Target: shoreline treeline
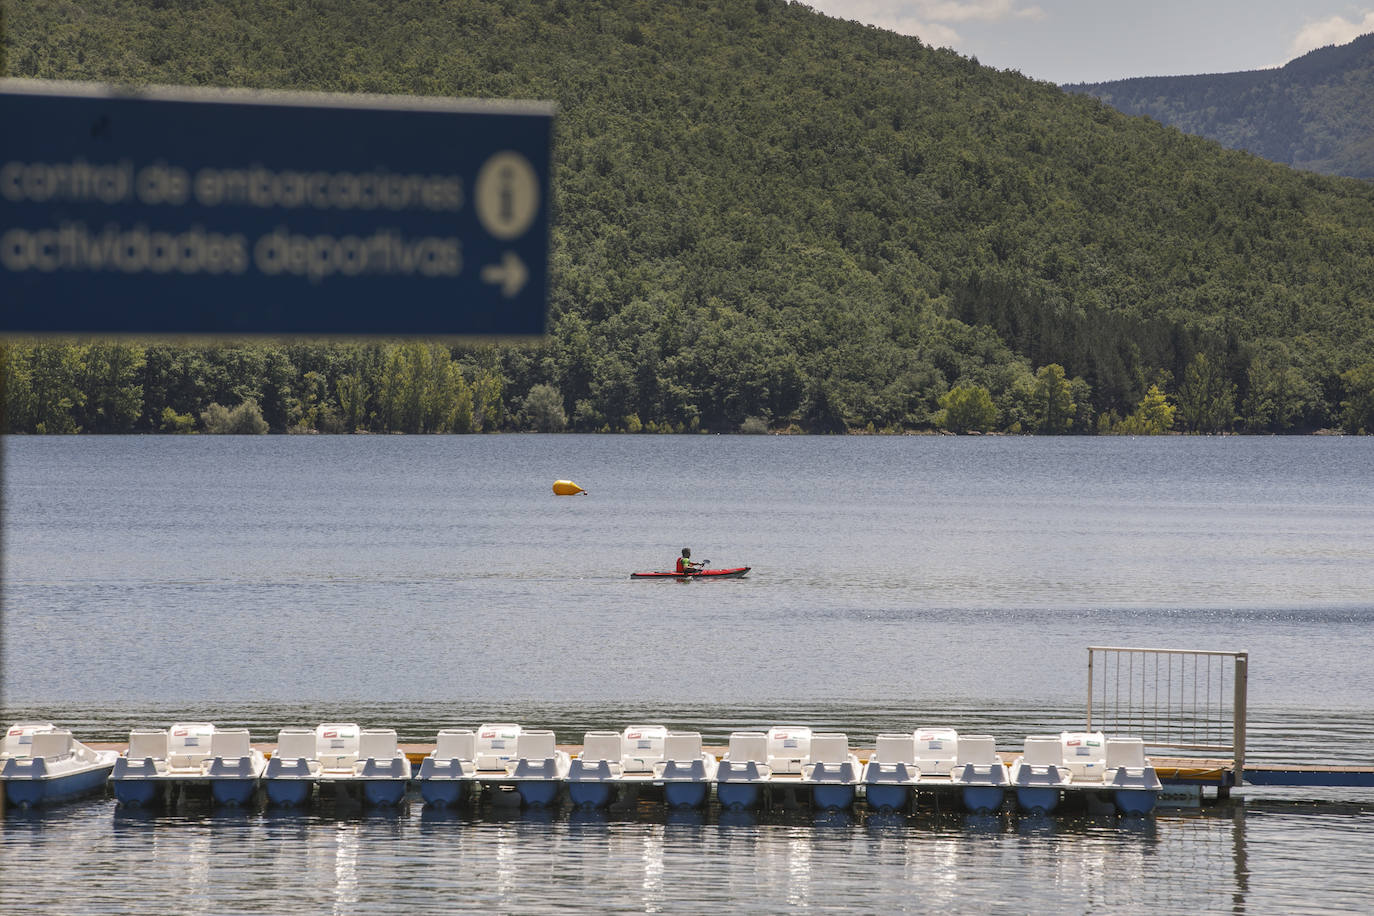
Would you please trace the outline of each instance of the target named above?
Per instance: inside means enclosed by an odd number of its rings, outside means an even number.
[[[768,419],[772,405],[734,393],[740,416],[720,425],[704,424],[691,392],[685,392],[675,417],[635,409],[642,402],[633,373],[624,374],[624,386],[581,400],[568,412],[562,391],[539,378],[568,376],[578,366],[546,364],[558,358],[553,342],[536,347],[459,347],[423,342],[178,345],[101,341],[69,342],[29,341],[0,347],[3,431],[11,434],[134,433],[465,433],[522,430],[600,432],[907,432],[914,431],[1132,434],[1307,431],[1300,424],[1315,402],[1296,372],[1281,373],[1255,382],[1245,396],[1202,354],[1195,356],[1177,390],[1167,393],[1154,383],[1132,411],[1095,413],[1087,383],[1053,363],[1032,374],[1023,366],[997,394],[982,385],[961,383],[937,396],[925,424],[885,424],[838,416],[819,429],[800,420],[819,417],[802,384],[794,386],[796,401],[781,423]],[[1342,374],[1336,426],[1354,434],[1374,431],[1374,361]]]

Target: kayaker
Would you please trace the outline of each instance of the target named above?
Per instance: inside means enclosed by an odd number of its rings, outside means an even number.
[[[690,559],[691,555],[690,548],[684,547],[681,552],[681,556],[677,559],[676,572],[680,574],[694,572],[702,565],[694,562]]]

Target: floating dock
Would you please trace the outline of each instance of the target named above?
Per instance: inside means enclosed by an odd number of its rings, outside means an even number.
[[[1357,787],[1374,788],[1374,766],[1265,763],[1246,763],[1239,780],[1234,760],[1185,757],[1150,756],[1156,772],[1164,786],[1188,786],[1215,790],[1220,798],[1228,797],[1232,789],[1244,786],[1303,787]],[[417,772],[425,757],[434,751],[435,744],[404,743],[399,746]],[[87,742],[88,746],[100,750],[114,750],[122,754],[127,750],[127,743]],[[271,743],[259,743],[252,746],[270,758],[276,746]],[[574,756],[581,753],[582,745],[562,744],[557,748]],[[707,746],[702,749],[719,759],[727,749],[722,746]],[[999,756],[1009,765],[1020,751],[1000,751]],[[859,747],[856,751],[861,763],[866,763],[872,750]]]
[[[615,763],[596,763],[590,776],[581,771],[570,776],[568,762],[583,756],[583,745],[557,745],[552,731],[508,726],[483,726],[483,736],[511,739],[491,744],[512,753],[518,740],[532,745],[515,761],[461,751],[449,742],[452,760],[434,757],[446,738],[475,739],[472,729],[440,730],[437,743],[399,743],[392,729],[362,729],[359,734],[384,739],[384,752],[360,742],[343,770],[322,768],[328,756],[316,746],[317,731],[343,727],[324,725],[318,730],[283,729],[277,743],[250,744],[247,728],[215,730],[203,724],[211,745],[238,738],[235,748],[204,747],[211,755],[178,780],[158,779],[151,794],[138,776],[151,766],[168,766],[154,755],[137,761],[139,773],[120,774],[131,745],[115,742],[87,745],[88,752],[115,758],[115,772],[108,782],[120,804],[169,803],[186,798],[187,785],[208,786],[217,803],[246,804],[264,790],[271,804],[299,804],[328,789],[330,797],[379,804],[400,804],[412,783],[430,804],[444,805],[478,798],[498,805],[558,805],[566,789],[575,806],[634,802],[642,789],[664,792],[669,807],[699,806],[717,794],[723,807],[822,805],[828,810],[849,807],[859,795],[873,810],[915,812],[918,795],[934,796],[937,809],[952,792],[966,809],[979,814],[999,808],[1014,788],[1017,808],[1034,813],[1050,813],[1059,801],[1080,798],[1091,813],[1140,814],[1159,808],[1198,808],[1208,796],[1220,802],[1242,787],[1327,788],[1374,788],[1374,766],[1318,764],[1246,764],[1223,758],[1141,756],[1140,739],[1065,732],[1058,736],[1030,736],[1023,751],[997,751],[990,736],[957,736],[951,728],[917,734],[917,766],[909,775],[890,755],[906,734],[879,734],[877,748],[849,748],[843,734],[815,734],[801,727],[732,733],[730,747],[703,746],[699,732],[671,733],[663,726],[632,726],[623,733],[645,757],[642,762],[616,732],[590,732],[586,735],[613,738]],[[753,752],[735,748],[736,739],[773,742],[775,731],[780,744],[769,744],[764,776],[715,778],[733,757],[754,761]],[[311,776],[290,780],[293,798],[281,796],[283,773],[272,779],[273,755],[281,755],[284,768],[299,767],[313,751]],[[984,788],[976,758],[981,757],[1004,774],[993,788]],[[683,770],[685,757],[668,744],[692,738],[693,771]],[[229,781],[220,768],[248,765],[255,757],[258,767]],[[1042,766],[1040,745],[1050,745],[1059,766]],[[1139,765],[1125,762],[1117,750],[1133,742]],[[956,765],[959,775],[942,768],[943,755],[973,761]],[[8,781],[0,798],[25,805]],[[835,743],[841,744],[848,764],[833,767]],[[284,743],[298,731],[308,740],[304,749]],[[982,750],[964,755],[962,742],[983,742]],[[184,723],[170,730],[177,735],[191,731]],[[795,733],[802,746],[781,742]],[[231,799],[221,797],[226,786],[238,793]],[[435,775],[441,764],[455,773]],[[876,780],[865,774],[878,766]],[[585,759],[610,760],[596,753]],[[788,747],[801,757],[787,757]]]

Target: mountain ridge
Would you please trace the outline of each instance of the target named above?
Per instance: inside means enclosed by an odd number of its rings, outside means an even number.
[[[1164,124],[1301,169],[1374,181],[1374,32],[1343,45],[1318,48],[1277,68],[1181,76],[1137,77],[1104,82],[1067,84],[1065,90],[1095,97],[1128,114],[1148,116]]]

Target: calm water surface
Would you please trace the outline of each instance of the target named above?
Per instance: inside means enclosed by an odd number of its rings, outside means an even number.
[[[845,731],[859,745],[878,732],[944,723],[1016,746],[1026,734],[1082,726],[1088,644],[1250,651],[1250,759],[1374,762],[1374,439],[1073,439],[498,436],[493,437],[17,438],[5,439],[3,718],[53,717],[89,740],[122,740],[131,727],[191,719],[246,726],[265,741],[280,727],[338,719],[397,728],[403,740],[430,741],[438,727],[507,719],[554,729],[569,743],[588,729],[648,721],[698,729],[719,742],[733,729],[792,721]],[[609,815],[436,815],[416,803],[395,814],[184,811],[130,816],[103,799],[9,817],[0,828],[0,865],[21,865],[34,883],[78,888],[62,911],[270,912],[292,907],[341,912],[464,907],[488,911],[776,909],[1218,911],[1364,910],[1374,868],[1374,793],[1252,791],[1241,802],[1132,822],[1114,818],[822,817],[795,811],[752,820],[714,811],[693,819],[647,810]],[[710,583],[630,582],[629,571],[667,567],[684,544],[714,565],[753,565],[749,579]],[[0,912],[26,905],[25,890],[0,881]],[[555,478],[576,479],[590,496],[554,498]]]

